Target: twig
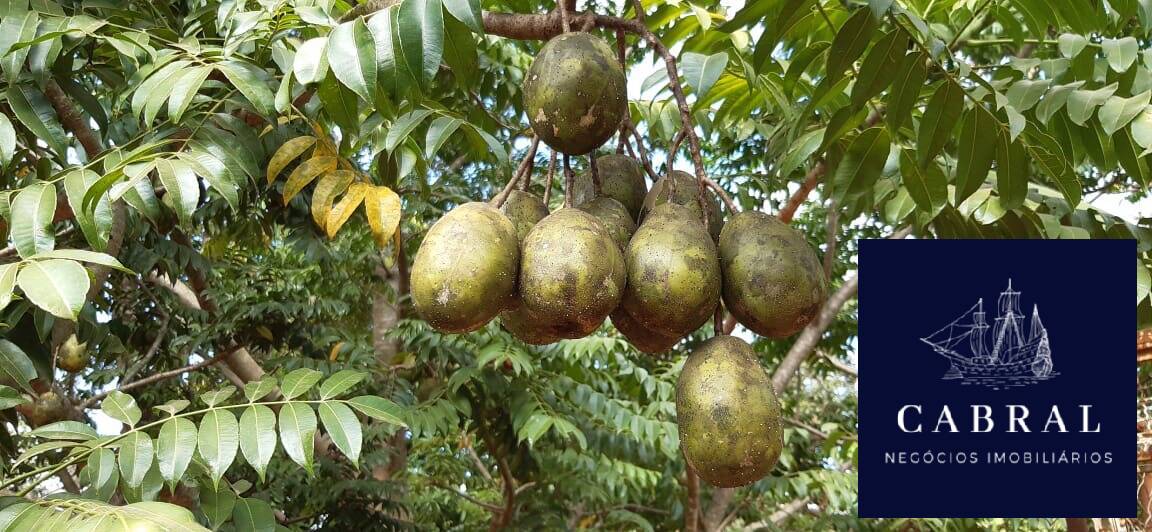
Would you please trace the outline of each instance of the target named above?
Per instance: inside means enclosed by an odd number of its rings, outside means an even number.
[[[557,153],[553,150],[551,152],[547,175],[547,179],[543,198],[543,202],[546,206],[549,204],[551,192],[553,187],[553,182],[555,174],[557,159]]]
[[[826,278],[831,277],[831,272],[835,262],[836,255],[837,239],[839,224],[839,214],[840,214],[836,200],[834,198],[830,203],[829,211],[827,217],[827,232],[826,234],[827,248],[824,256],[823,267],[824,274]]]
[[[491,205],[497,208],[501,207],[513,189],[515,189],[522,173],[528,171],[532,164],[539,144],[539,137],[534,134],[531,143],[527,153],[506,185],[490,202]]]
[[[837,359],[830,354],[824,351],[816,351],[836,369],[849,375],[855,378],[858,378],[858,371],[857,369],[842,362]]]
[[[600,196],[602,191],[602,186],[597,164],[595,151],[589,153],[589,158],[590,174],[593,185],[594,196]]]
[[[817,162],[807,174],[799,189],[788,199],[785,205],[780,211],[777,217],[782,221],[786,223],[790,223],[794,216],[798,208],[807,198],[811,191],[815,188],[826,171],[826,166],[823,160]]]
[[[565,178],[564,203],[564,207],[571,207],[572,205],[574,184],[574,175],[570,165],[570,156],[564,153],[563,162]]]
[[[638,132],[635,127],[631,122],[630,118],[625,117],[625,121],[629,130],[636,143],[636,149],[639,155],[639,159],[642,165],[653,182],[657,182],[660,178],[655,171],[650,161],[648,153]]]
[[[713,318],[713,330],[714,336],[720,336],[724,334],[724,309],[722,304],[717,304]]]
[[[721,199],[731,214],[737,214],[740,210],[733,200],[723,188],[718,185],[715,181],[710,178],[705,178],[705,184],[713,190]]]
[[[686,477],[687,499],[685,507],[685,518],[684,528],[685,532],[695,532],[698,530],[699,512],[699,479],[691,465],[687,465],[686,470]]]
[[[144,357],[130,367],[121,380],[122,386],[130,383],[137,373],[145,367],[157,353],[161,344],[169,329],[171,315],[166,314],[163,319],[155,339],[149,348]]]
[[[674,160],[679,149],[680,145],[686,137],[686,130],[681,128],[673,139],[670,145],[669,151],[668,158],[670,162]]]
[[[199,370],[223,361],[233,354],[238,348],[218,354],[198,363],[173,370],[154,374],[136,381],[119,386],[115,391],[123,392],[186,373]],[[112,391],[108,391],[96,395],[79,404],[77,408],[81,410],[89,408],[96,403],[107,397]]]
[[[499,514],[502,510],[499,506],[481,501],[472,496],[458,490],[433,481],[428,484],[432,486],[447,491],[494,513]]]
[[[494,483],[494,480],[489,470],[471,445],[468,445],[465,449],[477,467],[478,470],[485,479],[490,483]]]
[[[564,33],[567,33],[571,31],[569,20],[568,11],[567,5],[566,5],[564,0],[557,0],[557,10],[559,10],[561,19],[561,23]]]
[[[626,34],[623,29],[616,29],[616,42],[618,59],[623,71],[627,76],[627,65]],[[621,121],[618,137],[618,143],[616,151],[617,154],[623,154],[625,150],[625,145],[627,137],[627,121]],[[626,112],[631,111],[626,108]]]

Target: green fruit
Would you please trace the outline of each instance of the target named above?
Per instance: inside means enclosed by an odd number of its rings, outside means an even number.
[[[595,158],[601,185],[601,195],[617,200],[626,208],[634,221],[638,219],[646,195],[648,191],[644,171],[640,163],[628,156],[616,154],[611,154]],[[573,196],[575,204],[585,203],[596,196],[590,172],[585,172],[575,176]]]
[[[450,333],[464,333],[480,328],[502,310],[514,305],[519,256],[516,230],[511,221],[496,209],[483,202],[472,202],[460,206],[446,214],[430,228],[414,259],[411,276],[411,294],[416,311],[435,329]]]
[[[502,327],[515,337],[525,343],[535,345],[546,345],[562,339],[563,328],[545,321],[528,309],[525,305],[521,304],[517,309],[504,311],[500,315]]]
[[[714,244],[701,223],[688,208],[674,203],[665,203],[655,208],[632,237],[626,254],[628,281],[622,304],[625,310],[642,325],[665,336],[680,337],[695,330],[712,316],[719,300],[721,279],[719,262]]]
[[[57,359],[57,366],[62,369],[71,373],[76,373],[82,371],[88,364],[88,357],[86,349],[87,343],[79,343],[75,334],[71,334],[59,348]]]
[[[522,242],[534,225],[549,214],[549,209],[537,195],[517,190],[513,190],[506,199],[501,210],[513,224],[516,230],[518,241]]]
[[[612,198],[601,196],[579,205],[579,209],[593,216],[602,224],[623,252],[627,247],[630,239],[636,229],[636,225],[625,207],[618,201]]]
[[[693,351],[684,366],[676,386],[676,408],[679,437],[685,458],[703,480],[716,487],[736,487],[750,484],[769,474],[779,458],[783,445],[780,408],[771,380],[758,361],[752,348],[744,341],[732,336],[720,336],[710,339]]]
[[[821,263],[813,249],[802,234],[774,217],[760,212],[746,211],[734,216],[721,233],[719,251],[723,273],[723,296],[726,308],[747,328],[760,335],[775,338],[787,337],[801,330],[817,315],[827,296],[827,286]]]
[[[608,315],[619,303],[626,279],[624,259],[620,250],[603,225],[590,215],[578,209],[566,208],[553,213],[538,223],[531,231],[523,244],[520,280],[521,305],[543,322],[554,325],[562,338],[580,338],[586,336],[600,326]]]
[[[667,176],[656,182],[645,198],[641,214],[642,219],[657,206],[666,203],[671,199],[673,203],[688,207],[695,219],[702,219],[698,195],[699,186],[698,181],[693,175],[679,170],[674,170]],[[720,233],[724,225],[724,220],[720,205],[714,194],[709,191],[705,191],[705,201],[709,214],[709,223],[708,230],[714,241],[719,238]],[[672,186],[673,180],[676,186]]]
[[[549,40],[537,55],[525,77],[523,89],[524,106],[533,130],[547,145],[560,152],[572,155],[582,155],[590,152],[601,145],[615,133],[627,109],[626,79],[611,47],[599,37],[586,33],[575,32],[562,34]]]
[[[617,308],[610,316],[612,323],[621,334],[635,347],[642,352],[652,354],[661,353],[668,350],[680,341],[681,337],[671,337],[647,328],[638,322],[622,308]]]

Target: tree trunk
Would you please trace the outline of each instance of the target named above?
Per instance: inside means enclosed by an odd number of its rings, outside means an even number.
[[[1090,528],[1089,527],[1087,518],[1066,518],[1067,528],[1068,532],[1089,532]]]

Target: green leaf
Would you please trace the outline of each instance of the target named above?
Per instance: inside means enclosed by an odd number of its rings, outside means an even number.
[[[1137,304],[1138,304],[1152,293],[1152,276],[1149,272],[1138,256],[1137,259]]]
[[[827,75],[829,80],[833,82],[840,79],[853,63],[866,49],[876,26],[876,21],[873,17],[870,10],[865,8],[857,8],[848,20],[837,31],[828,54],[827,65]]]
[[[248,382],[244,386],[244,393],[247,399],[253,402],[263,398],[273,391],[277,388],[276,380],[272,377],[265,377],[257,381]]]
[[[1111,69],[1117,72],[1124,72],[1135,62],[1139,49],[1139,44],[1135,37],[1128,36],[1118,39],[1113,39],[1105,38],[1101,40],[1101,48],[1106,58]]]
[[[397,14],[398,6],[394,5],[379,11],[375,14],[368,18],[367,25],[373,36],[376,48],[375,53],[377,60],[377,70],[381,86],[390,92],[395,92],[407,74],[403,69],[403,59],[397,59],[396,46],[398,42]]]
[[[66,420],[49,424],[38,428],[28,433],[27,436],[32,437],[36,437],[53,440],[69,440],[88,441],[97,438],[97,434],[91,426],[77,421]],[[0,343],[0,347],[4,344]]]
[[[265,478],[265,472],[275,450],[277,439],[275,427],[276,419],[274,412],[266,406],[259,404],[255,404],[245,409],[240,420],[240,448],[246,460],[257,472],[262,482]]]
[[[697,102],[705,97],[723,73],[729,59],[727,52],[720,52],[711,55],[707,55],[691,52],[685,52],[682,57],[681,65],[684,72],[685,83],[696,93]]]
[[[162,159],[156,159],[156,168],[158,176],[166,191],[163,201],[175,211],[181,223],[186,225],[191,223],[191,216],[199,204],[200,186],[199,181],[195,173],[189,165],[182,160]]]
[[[86,169],[75,169],[67,173],[63,180],[67,199],[76,220],[90,245],[97,250],[105,249],[112,222],[111,201],[106,194],[101,194],[92,212],[83,209],[83,200],[86,193],[100,179],[100,175],[93,171]]]
[[[475,39],[469,29],[456,19],[449,18],[445,21],[445,38],[444,61],[451,70],[457,82],[466,86],[474,86],[478,78],[478,57]]]
[[[399,416],[402,409],[393,402],[380,397],[368,395],[364,395],[352,399],[346,402],[358,411],[377,420],[392,424],[406,427],[407,425]]]
[[[18,191],[13,200],[11,208],[12,212],[11,236],[19,255],[26,258],[44,252],[52,250],[55,245],[55,235],[53,231],[52,224],[57,202],[55,186],[44,182],[36,182]]]
[[[28,47],[21,47],[14,50],[14,45],[21,42],[34,40],[40,21],[36,10],[8,14],[0,19],[0,63],[7,78],[11,83],[18,78],[29,52]]]
[[[147,123],[151,123],[159,111],[161,105],[170,95],[169,87],[172,79],[184,72],[192,63],[186,60],[171,61],[171,55],[152,64],[152,69],[144,80],[135,88],[130,102],[130,106],[133,112],[145,119]]]
[[[328,37],[317,37],[308,40],[301,44],[296,53],[293,63],[293,72],[300,84],[318,83],[326,77],[329,68],[326,48],[328,41]]]
[[[16,144],[16,132],[7,115],[0,113],[0,168],[6,167],[10,163],[15,152]]]
[[[1108,99],[1099,109],[1099,119],[1103,130],[1107,135],[1111,135],[1128,124],[1146,109],[1152,96],[1152,90],[1148,90],[1129,98],[1115,97]]]
[[[21,404],[29,403],[28,399],[21,395],[19,391],[8,386],[0,385],[0,410],[5,410]],[[51,445],[55,446],[60,444],[40,444],[43,445]],[[0,354],[0,358],[5,355]]]
[[[330,34],[327,49],[327,60],[333,73],[338,80],[366,101],[373,101],[377,78],[377,64],[375,44],[372,34],[360,17],[339,25]]]
[[[161,425],[156,444],[156,452],[159,470],[163,479],[174,489],[177,483],[183,476],[195,452],[197,441],[197,429],[193,422],[184,418],[170,418]]]
[[[29,384],[31,380],[37,378],[37,372],[31,360],[19,346],[6,339],[0,338],[0,376],[15,383],[30,393],[36,394]],[[16,264],[8,265],[14,269]]]
[[[893,81],[892,71],[900,67],[909,44],[909,39],[902,29],[895,29],[886,34],[874,45],[865,58],[860,68],[858,76],[851,93],[851,102],[857,107],[863,107],[869,99],[881,93]]]
[[[888,92],[888,103],[886,115],[886,120],[891,131],[896,132],[909,116],[919,97],[920,91],[927,77],[926,54],[922,53],[912,53],[905,56],[899,68],[895,73],[893,77],[892,89]]]
[[[269,504],[261,499],[251,498],[241,498],[235,502],[232,514],[234,524],[237,530],[252,532],[274,532],[277,527],[277,521]]]
[[[426,133],[426,140],[425,145],[426,149],[425,158],[430,161],[434,159],[440,149],[447,140],[460,126],[464,122],[461,119],[447,116],[442,116],[435,119],[429,127]]]
[[[868,129],[856,136],[836,168],[833,180],[833,196],[841,205],[846,195],[859,193],[870,189],[881,174],[890,151],[890,136],[884,128],[874,127]]]
[[[1140,146],[1146,150],[1152,147],[1152,106],[1142,111],[1131,123],[1131,132],[1133,140]]]
[[[233,395],[236,390],[233,386],[228,386],[218,390],[214,390],[203,393],[200,397],[203,402],[209,407],[213,407],[221,403]]]
[[[212,525],[218,528],[232,516],[237,497],[231,487],[227,485],[221,486],[217,484],[211,485],[200,484],[200,507]]]
[[[322,422],[333,442],[337,447],[354,465],[358,465],[358,461],[361,450],[362,440],[362,429],[359,421],[353,411],[343,403],[335,402],[324,402],[318,407],[319,415]]]
[[[1080,89],[1074,90],[1067,96],[1067,110],[1069,118],[1075,123],[1082,126],[1091,118],[1097,108],[1111,98],[1118,87],[1118,83],[1113,83],[1105,87],[1093,90]]]
[[[1028,172],[1028,161],[1022,143],[1012,141],[1008,132],[1002,130],[997,134],[996,149],[997,177],[997,190],[1000,200],[1000,204],[1004,210],[1010,210],[1022,205],[1027,194]]]
[[[10,263],[8,264],[0,265],[0,310],[6,308],[11,301],[14,294],[19,263]]]
[[[929,161],[934,159],[951,137],[954,126],[958,120],[963,109],[964,90],[954,83],[946,80],[935,92],[926,107],[920,125],[917,146],[919,164],[925,167]]]
[[[139,487],[151,466],[154,454],[153,442],[147,434],[139,431],[131,431],[121,441],[119,456],[119,461],[122,478],[129,487]]]
[[[1081,35],[1069,33],[1063,33],[1058,38],[1058,45],[1061,55],[1066,58],[1071,59],[1075,58],[1084,48],[1088,43],[1088,39]]]
[[[134,427],[140,420],[142,413],[133,397],[118,390],[113,390],[101,402],[101,410],[110,417]]]
[[[281,391],[285,399],[292,399],[297,397],[308,391],[323,377],[322,373],[316,370],[308,368],[301,368],[288,373],[282,380],[281,387]]]
[[[171,88],[171,96],[168,102],[168,116],[175,122],[179,122],[181,118],[212,71],[212,67],[204,66],[199,66],[183,73],[177,78]]]
[[[1048,89],[1052,80],[1022,80],[1011,85],[1006,92],[1005,96],[1011,106],[1021,112],[1027,111],[1037,104]]]
[[[86,470],[89,481],[89,485],[85,492],[85,496],[107,501],[114,494],[116,486],[119,481],[119,473],[116,466],[116,457],[112,449],[102,448],[94,450],[88,457]]]
[[[872,10],[873,14],[878,20],[883,18],[893,3],[893,0],[869,0],[868,4]]]
[[[926,169],[922,169],[916,162],[910,150],[900,150],[900,169],[903,181],[910,195],[920,209],[928,214],[929,219],[934,218],[947,203],[948,197],[947,178],[939,166],[935,164],[929,164]]]
[[[444,5],[448,11],[454,18],[462,23],[475,33],[480,34],[484,34],[480,4],[479,0],[444,0]]]
[[[780,176],[786,178],[818,150],[825,132],[825,129],[817,129],[808,132],[796,139],[792,144],[785,152],[778,164],[778,172]]]
[[[427,109],[416,109],[397,118],[389,129],[385,141],[385,148],[390,154],[402,142],[406,139],[417,126],[433,112]]]
[[[1071,207],[1075,208],[1080,203],[1082,196],[1082,188],[1078,177],[1058,142],[1048,134],[1039,130],[1035,124],[1030,124],[1026,131],[1029,142],[1025,144],[1028,156],[1035,165],[1046,175],[1051,179]]]
[[[1053,115],[1065,106],[1072,92],[1084,84],[1084,81],[1078,81],[1070,84],[1058,85],[1050,89],[1036,107],[1035,112],[1036,116],[1042,123],[1047,124]]]
[[[1143,185],[1147,185],[1152,181],[1152,177],[1147,158],[1139,156],[1141,152],[1137,149],[1128,129],[1119,129],[1112,137],[1112,142],[1116,157],[1120,165],[1128,174],[1132,178]]]
[[[44,252],[28,258],[29,261],[52,259],[65,259],[96,264],[113,268],[126,273],[132,274],[133,272],[127,268],[115,258],[107,254],[93,251],[77,249],[58,249],[50,251]]]
[[[367,373],[362,371],[350,370],[341,370],[330,377],[320,386],[319,391],[321,399],[326,400],[334,398],[342,394],[353,387],[367,377]]]
[[[211,410],[202,418],[199,429],[197,441],[198,452],[208,467],[214,486],[219,486],[219,480],[234,460],[239,446],[239,427],[235,416],[227,410]]]
[[[286,452],[292,460],[306,469],[310,475],[314,473],[312,464],[314,449],[313,439],[317,426],[316,414],[308,404],[295,402],[291,402],[283,405],[279,412],[278,418],[281,442]]]
[[[247,63],[230,59],[216,64],[218,69],[253,106],[257,113],[268,117],[274,113],[274,94],[265,81],[264,72]]]
[[[409,71],[422,86],[427,86],[438,71],[443,53],[444,32],[442,8],[440,0],[406,0],[400,4],[397,16],[397,26],[401,56]]]
[[[552,425],[552,419],[546,415],[541,413],[535,413],[524,424],[518,432],[518,437],[519,441],[523,441],[527,440],[530,446],[537,442],[548,430]]]
[[[27,297],[32,303],[57,317],[70,320],[75,320],[84,304],[90,283],[88,273],[79,263],[69,260],[51,259],[42,261],[32,261],[25,264],[18,274],[17,283]]]
[[[991,135],[1001,127],[995,117],[980,104],[965,113],[962,119],[960,135],[958,139],[955,202],[961,203],[979,188],[985,181],[995,155],[995,142]]]
[[[154,406],[153,409],[167,413],[171,416],[174,416],[187,408],[191,404],[190,401],[182,399],[172,399],[161,405]]]

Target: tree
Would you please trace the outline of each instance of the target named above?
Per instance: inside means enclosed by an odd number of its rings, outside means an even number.
[[[765,0],[726,10],[719,2],[537,2],[454,0],[191,0],[182,2],[17,0],[0,3],[0,164],[4,168],[0,231],[0,393],[3,524],[26,528],[122,518],[177,528],[437,527],[441,528],[580,527],[686,529],[968,528],[1009,526],[1002,520],[877,520],[859,524],[855,517],[856,410],[854,356],[857,239],[913,234],[920,238],[1136,238],[1140,321],[1152,322],[1149,219],[1126,219],[1099,206],[1102,194],[1128,204],[1147,199],[1152,147],[1152,74],[1147,35],[1152,9],[1140,2]],[[692,173],[733,210],[762,209],[790,222],[821,249],[833,293],[817,320],[791,340],[754,342],[785,406],[787,448],[773,476],[739,490],[702,487],[680,456],[673,399],[677,375],[690,348],[713,333],[707,326],[664,356],[641,355],[607,325],[590,337],[535,348],[518,342],[496,324],[466,335],[438,334],[408,308],[408,266],[429,225],[456,204],[502,196],[518,184],[561,204],[566,182],[556,156],[534,141],[521,102],[521,81],[543,41],[569,29],[591,31],[615,43],[631,78],[630,115],[604,150],[634,154],[652,179],[675,167]],[[1014,521],[1017,529],[1048,529],[1049,521]],[[717,318],[716,330],[732,331],[736,321]]]

